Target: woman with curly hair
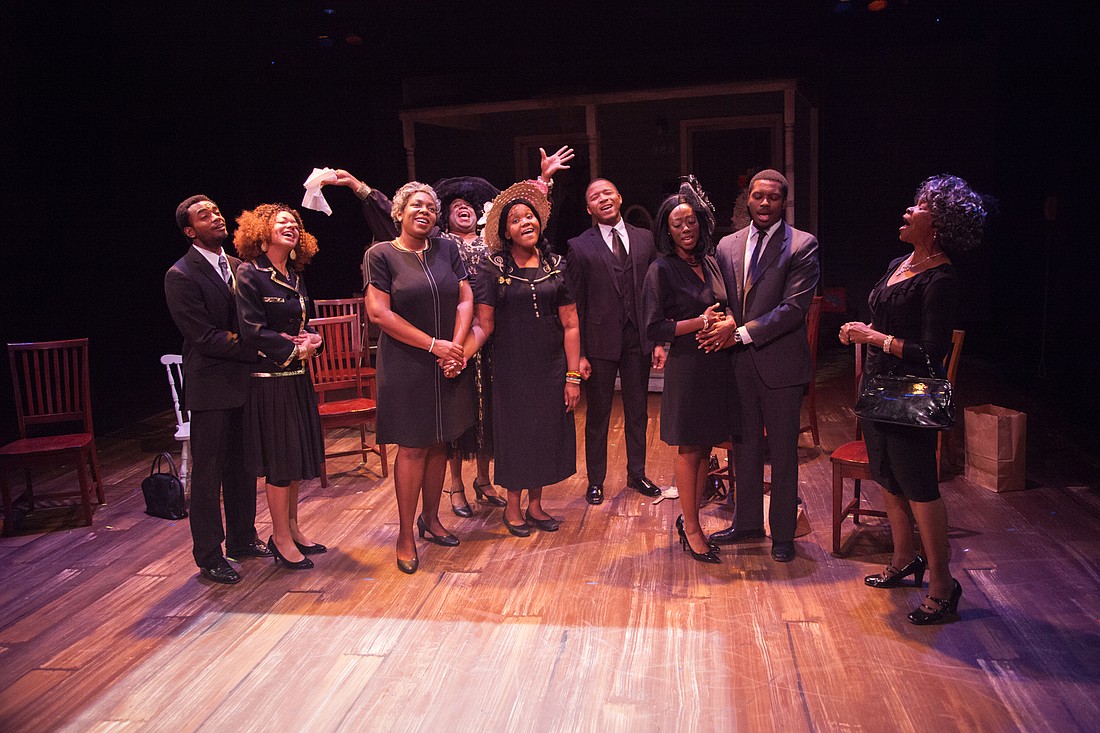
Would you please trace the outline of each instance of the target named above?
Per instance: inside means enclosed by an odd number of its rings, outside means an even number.
[[[551,209],[545,190],[537,181],[515,183],[493,200],[483,234],[490,253],[476,279],[477,319],[466,351],[471,354],[493,336],[493,442],[495,454],[494,482],[509,491],[503,521],[511,535],[529,537],[533,527],[551,533],[559,528],[559,521],[547,513],[542,504],[543,487],[562,481],[576,472],[574,413],[580,394],[580,339],[576,303],[567,285],[563,258],[549,252],[549,245],[543,234]],[[523,489],[529,493],[526,511],[521,506]]]
[[[660,428],[661,440],[678,448],[674,470],[683,514],[675,521],[682,549],[699,562],[720,563],[717,546],[710,545],[700,525],[699,510],[709,466],[711,448],[730,439],[733,392],[729,353],[699,349],[695,334],[726,318],[727,290],[713,253],[715,217],[711,204],[693,176],[688,178],[677,194],[669,197],[661,204],[653,227],[656,250],[663,255],[649,266],[642,294],[648,339],[656,343],[670,343],[662,395]]]
[[[475,421],[475,397],[471,371],[464,371],[463,345],[473,316],[473,296],[457,246],[452,240],[430,236],[440,213],[439,199],[431,186],[415,181],[403,185],[394,196],[391,214],[400,231],[394,239],[377,243],[368,250],[366,307],[369,317],[382,331],[377,352],[377,442],[399,445],[393,473],[400,523],[395,557],[400,571],[414,574],[419,566],[413,523],[421,538],[445,547],[457,546],[460,541],[443,526],[438,515],[447,457],[446,445],[464,433]],[[417,503],[422,498],[421,513],[416,516]]]
[[[243,344],[260,352],[260,360],[251,374],[249,393],[245,407],[244,438],[246,461],[255,476],[264,478],[273,531],[268,543],[276,562],[294,570],[312,568],[314,563],[305,555],[324,553],[327,548],[308,539],[298,524],[298,482],[321,476],[324,448],[315,393],[305,363],[322,348],[321,338],[308,323],[308,296],[301,272],[318,250],[316,239],[304,230],[299,213],[285,204],[265,204],[239,215],[233,243],[244,262],[237,271],[236,300]]]
[[[864,378],[887,373],[926,375],[928,362],[939,366],[950,349],[952,331],[957,320],[959,283],[951,258],[979,244],[986,214],[982,198],[962,179],[951,175],[936,175],[923,182],[916,192],[914,205],[905,210],[899,238],[914,248],[911,254],[893,261],[869,296],[872,323],[849,322],[840,327],[839,338],[843,344],[868,344]],[[929,574],[928,596],[908,615],[909,622],[918,625],[938,624],[956,615],[963,588],[950,574],[947,513],[938,489],[935,430],[861,421],[873,479],[885,488],[884,499],[894,545],[891,562],[881,573],[865,577],[865,584],[878,589],[902,586],[909,575],[920,588],[926,570]],[[920,556],[913,527],[915,520],[927,558]]]

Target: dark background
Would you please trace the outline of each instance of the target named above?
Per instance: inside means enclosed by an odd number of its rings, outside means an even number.
[[[301,202],[301,183],[314,166],[343,167],[389,193],[406,180],[399,111],[405,107],[796,77],[820,111],[820,225],[825,285],[847,287],[853,318],[874,281],[904,246],[896,241],[896,229],[918,183],[933,173],[953,172],[1001,202],[984,250],[960,263],[967,278],[966,358],[991,364],[1007,380],[1085,426],[1098,406],[1096,237],[1086,222],[1095,209],[1096,55],[1088,49],[1097,27],[1095,5],[1080,11],[1074,4],[897,0],[874,14],[859,0],[843,13],[832,0],[702,3],[420,3],[289,0],[276,2],[110,4],[4,3],[0,35],[4,274],[0,336],[4,342],[89,336],[92,340],[93,402],[99,432],[171,406],[159,355],[180,350],[180,340],[163,303],[162,274],[187,247],[172,218],[177,202],[198,191],[213,197],[228,217],[265,201]],[[306,274],[314,297],[346,297],[360,288],[359,261],[369,235],[351,192],[338,188],[327,196],[336,214],[302,213],[322,250]],[[0,439],[15,435],[10,389],[0,386]],[[823,325],[823,344],[831,344],[831,323]],[[580,169],[560,175],[587,179]]]

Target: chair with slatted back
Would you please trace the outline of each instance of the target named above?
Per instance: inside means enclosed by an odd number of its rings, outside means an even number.
[[[169,383],[177,425],[174,437],[181,445],[181,457],[179,467],[180,479],[186,490],[189,486],[190,472],[190,415],[188,411],[182,409],[180,395],[183,391],[183,379],[182,356],[177,354],[164,354],[159,361],[165,366]]]
[[[367,427],[374,423],[377,405],[374,400],[363,396],[361,355],[358,338],[355,334],[360,322],[354,314],[310,319],[310,323],[322,337],[324,346],[320,354],[309,361],[311,375],[319,403],[318,407],[323,432],[339,427],[358,428],[360,435],[360,447],[354,450],[326,452],[325,458],[361,454],[365,464],[369,453],[376,453],[382,460],[382,477],[388,476],[388,462],[385,445],[371,445],[367,439]],[[327,466],[323,466],[321,480],[322,487],[328,487]]]
[[[824,296],[815,295],[806,316],[807,336],[811,356],[812,376],[805,392],[809,423],[800,428],[799,434],[810,430],[815,447],[820,447],[816,401],[816,377],[820,319]],[[726,463],[709,472],[709,476],[713,476],[728,486],[728,497],[731,502],[735,494],[735,484],[732,442],[727,442],[713,447],[717,450],[726,450]]]
[[[88,338],[48,342],[7,344],[12,375],[20,438],[0,448],[0,487],[5,515],[5,533],[9,533],[14,524],[13,501],[7,475],[13,469],[26,470],[26,496],[33,511],[35,499],[30,468],[44,464],[57,466],[69,460],[78,477],[85,525],[92,525],[93,495],[101,505],[105,501],[93,430],[89,387]],[[39,495],[38,500],[71,494]]]
[[[805,390],[808,419],[808,423],[800,428],[800,433],[810,431],[815,447],[820,448],[820,443],[818,419],[816,407],[816,380],[820,323],[823,301],[823,295],[814,295],[806,317],[807,335],[811,360],[812,376]]]
[[[313,301],[316,317],[323,318],[338,316],[354,315],[358,320],[358,326],[355,330],[357,348],[363,355],[361,374],[369,398],[376,399],[375,384],[376,372],[371,365],[373,361],[372,356],[376,348],[377,336],[376,329],[366,316],[364,298],[320,299]]]
[[[861,499],[861,481],[871,479],[867,448],[862,436],[860,423],[857,417],[855,429],[856,439],[840,446],[831,454],[832,472],[832,550],[835,555],[841,555],[841,525],[850,515],[857,526],[861,516],[886,517],[885,511],[863,507]],[[966,331],[954,330],[952,336],[952,347],[946,358],[946,374],[949,381],[955,383],[959,362]],[[857,397],[862,379],[866,345],[858,345],[855,350],[855,393]],[[845,505],[843,489],[845,479],[852,479],[854,487],[853,499]],[[936,464],[939,471],[944,434],[940,431],[937,441]]]

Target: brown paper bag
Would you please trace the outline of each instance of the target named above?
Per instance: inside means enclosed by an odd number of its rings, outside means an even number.
[[[964,413],[966,456],[965,479],[996,492],[1004,492],[1025,489],[1026,454],[1026,414],[991,404],[965,408]]]

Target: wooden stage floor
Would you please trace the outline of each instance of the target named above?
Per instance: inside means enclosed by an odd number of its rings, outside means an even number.
[[[420,542],[421,571],[406,577],[393,565],[396,512],[391,479],[380,480],[376,458],[363,471],[352,458],[332,461],[333,481],[326,491],[315,481],[304,484],[301,514],[311,536],[331,547],[311,572],[288,572],[256,558],[242,562],[243,583],[228,588],[200,580],[191,561],[188,524],[146,517],[139,484],[155,451],[172,447],[170,415],[135,424],[99,441],[109,497],[90,528],[78,526],[75,510],[36,511],[22,534],[0,539],[0,731],[601,731],[1096,731],[1100,722],[1100,498],[1093,469],[1062,458],[1056,434],[1030,427],[1033,447],[1043,444],[1032,489],[999,495],[952,476],[943,486],[950,517],[954,572],[962,584],[961,621],[940,627],[914,628],[904,616],[922,597],[913,589],[878,591],[864,587],[862,577],[888,562],[888,529],[881,523],[864,525],[843,559],[830,554],[828,450],[848,439],[853,425],[843,367],[821,373],[822,451],[802,439],[801,490],[814,532],[798,540],[799,559],[786,565],[771,561],[767,541],[724,549],[721,566],[697,564],[680,551],[673,526],[678,502],[657,503],[624,488],[621,413],[614,414],[609,500],[597,508],[584,503],[583,452],[576,477],[547,490],[547,506],[565,522],[560,532],[520,539],[505,532],[499,509],[478,508],[473,519],[442,518],[463,540],[454,550]],[[659,395],[652,395],[649,476],[663,485],[671,480],[673,452],[657,438]],[[711,505],[704,520],[710,531],[729,525],[729,509]],[[260,498],[259,532],[267,536],[267,512]]]

